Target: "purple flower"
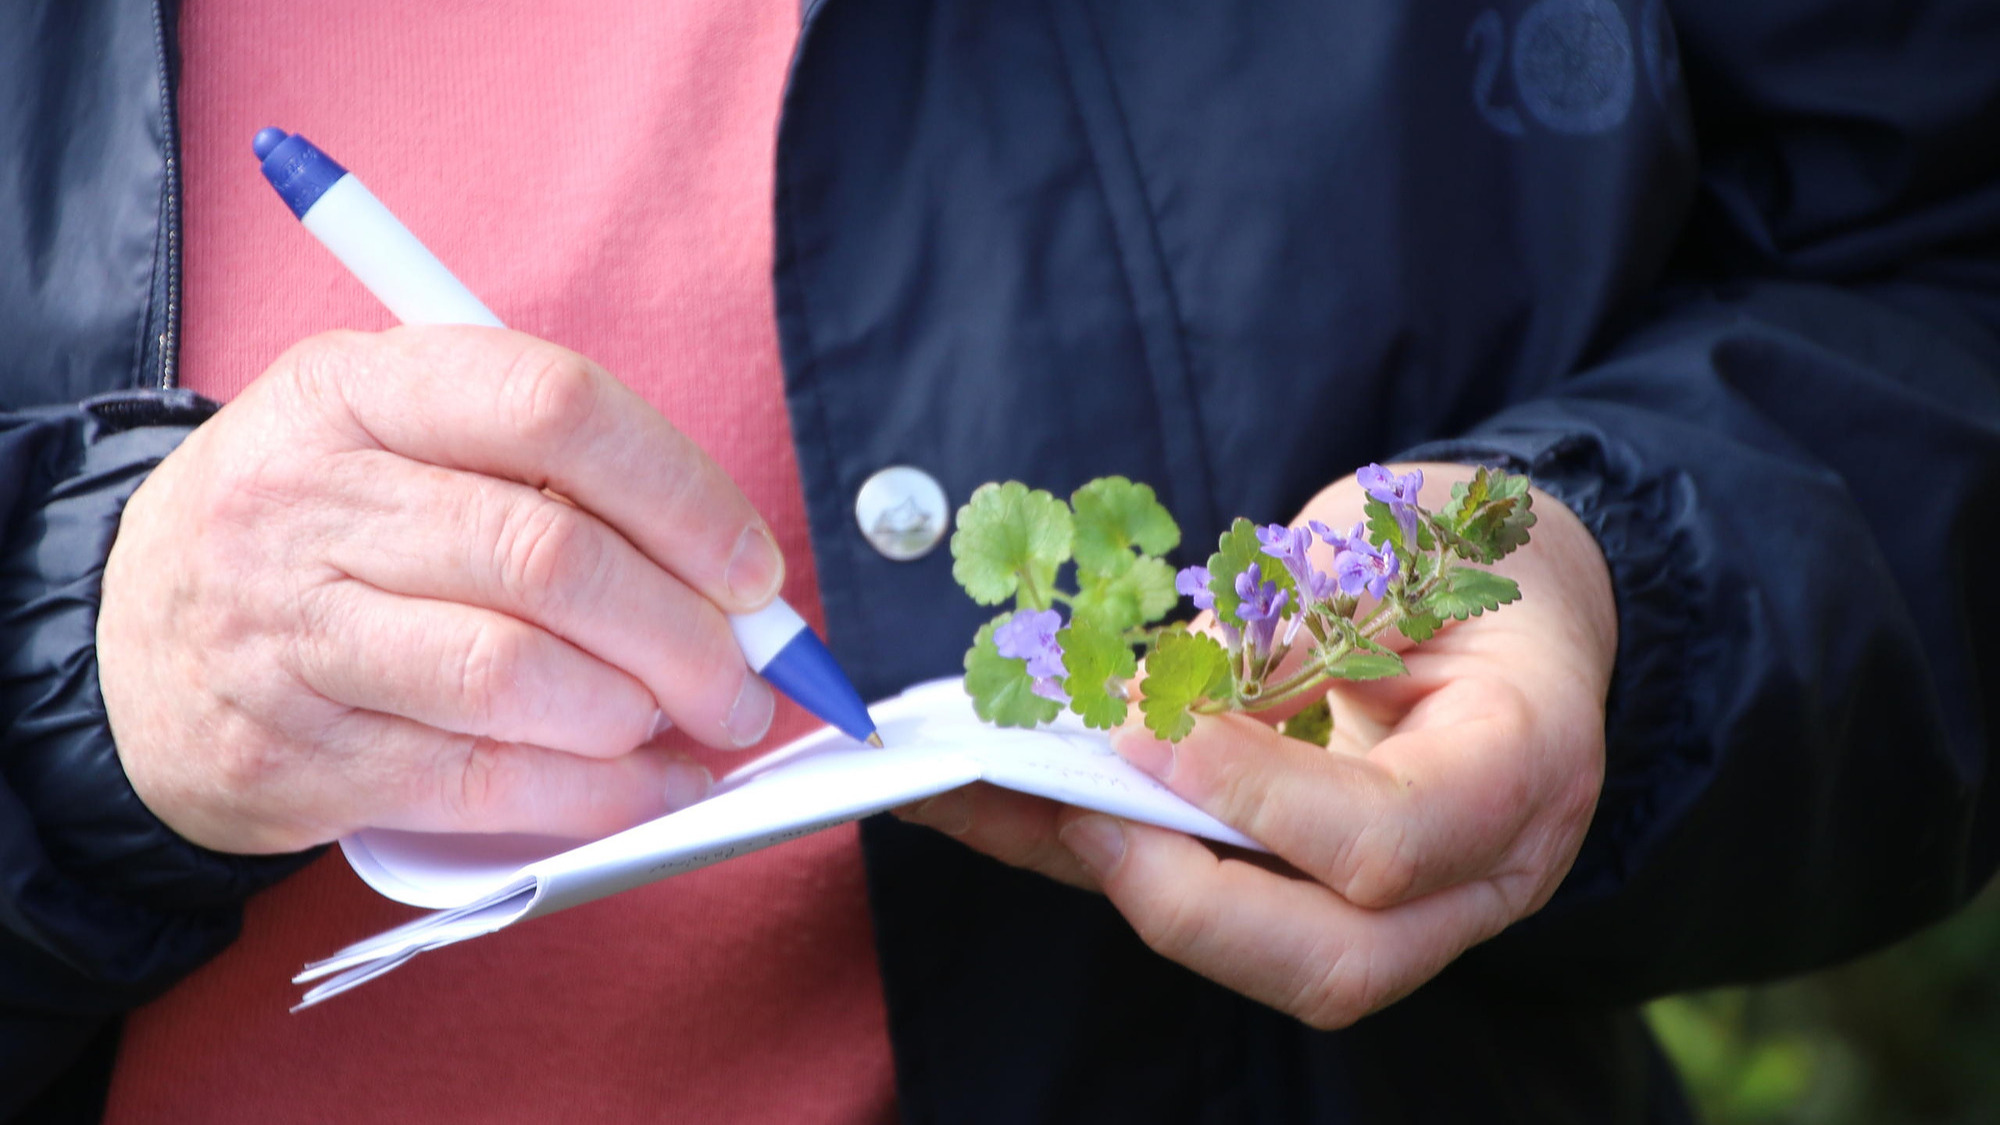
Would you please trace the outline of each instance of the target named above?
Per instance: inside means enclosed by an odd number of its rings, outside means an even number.
[[[1338,583],[1334,575],[1314,570],[1302,585],[1302,600],[1310,602],[1323,602],[1333,597],[1338,591]]]
[[[1221,631],[1224,645],[1232,653],[1239,651],[1242,641],[1242,632],[1235,625],[1218,619],[1215,623]]]
[[[1257,649],[1269,650],[1281,613],[1289,598],[1289,593],[1281,589],[1276,582],[1262,580],[1261,565],[1254,563],[1236,577],[1235,589],[1241,600],[1236,613],[1246,624],[1246,635]]]
[[[1317,520],[1309,521],[1309,528],[1320,537],[1326,544],[1335,548],[1336,552],[1346,550],[1351,542],[1365,541],[1365,523],[1357,522],[1351,531],[1343,532]]]
[[[1410,474],[1399,475],[1393,474],[1379,464],[1370,464],[1357,471],[1356,480],[1371,497],[1391,506],[1416,504],[1423,481],[1422,470],[1413,470]]]
[[[1022,609],[993,632],[994,644],[1002,657],[1025,660],[1028,674],[1034,678],[1033,693],[1039,696],[1067,704],[1069,697],[1061,685],[1067,673],[1056,634],[1063,626],[1061,615],[1055,610],[1036,610]]]
[[[1190,566],[1179,571],[1176,577],[1175,590],[1182,595],[1190,597],[1198,610],[1212,610],[1214,606],[1213,595],[1209,587],[1211,579],[1210,571],[1205,566]]]
[[[1310,527],[1290,528],[1275,524],[1258,529],[1257,533],[1265,553],[1282,560],[1298,585],[1304,601],[1317,602],[1331,597],[1337,588],[1334,578],[1316,569],[1311,562],[1308,553],[1313,541],[1314,530],[1326,526],[1314,520]]]
[[[1406,546],[1414,547],[1416,540],[1417,516],[1416,505],[1423,481],[1422,470],[1413,470],[1410,474],[1395,475],[1379,464],[1371,464],[1359,469],[1355,477],[1370,497],[1387,505],[1400,526]]]
[[[1382,598],[1389,581],[1399,573],[1400,563],[1393,546],[1384,545],[1379,551],[1358,534],[1348,539],[1345,547],[1336,555],[1335,569],[1340,589],[1349,596],[1358,596],[1364,589],[1373,597]]]
[[[1300,588],[1310,590],[1318,573],[1311,562],[1308,553],[1314,539],[1309,528],[1291,528],[1273,523],[1258,529],[1257,533],[1264,553],[1282,561]]]
[[[1281,560],[1296,580],[1303,584],[1313,569],[1307,555],[1313,536],[1307,528],[1291,528],[1278,524],[1271,524],[1256,529],[1256,534],[1265,554]]]

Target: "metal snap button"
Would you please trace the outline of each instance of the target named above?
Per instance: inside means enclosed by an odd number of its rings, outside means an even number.
[[[890,466],[871,475],[860,488],[855,499],[855,515],[858,527],[877,552],[893,561],[910,561],[928,554],[944,537],[949,527],[950,512],[945,492],[937,480],[929,474],[912,466]]]

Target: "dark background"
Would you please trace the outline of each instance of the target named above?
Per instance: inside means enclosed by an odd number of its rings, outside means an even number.
[[[1889,1125],[2000,1122],[2000,883],[1959,915],[1888,950],[1831,971],[1760,987],[1720,990],[1665,999],[1649,1006],[1650,1018],[1710,1125]]]

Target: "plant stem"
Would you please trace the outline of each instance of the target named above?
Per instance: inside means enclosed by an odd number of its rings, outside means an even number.
[[[1277,684],[1267,686],[1266,691],[1284,697],[1295,690],[1300,684],[1310,682],[1323,672],[1324,668],[1348,654],[1352,647],[1344,642],[1327,657],[1316,652],[1296,671]],[[1260,694],[1260,700],[1265,697]]]
[[[1027,570],[1017,570],[1017,576],[1020,598],[1031,608],[1039,611],[1049,609],[1052,603],[1043,597]]]
[[[1322,671],[1315,669],[1315,674],[1309,678],[1295,682],[1288,681],[1288,686],[1259,697],[1244,709],[1248,711],[1261,711],[1296,697],[1333,679]]]

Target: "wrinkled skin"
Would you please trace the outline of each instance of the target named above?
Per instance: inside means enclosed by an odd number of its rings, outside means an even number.
[[[763,736],[774,709],[770,689],[746,667],[724,613],[755,610],[777,595],[785,566],[767,526],[720,468],[642,400],[582,356],[518,333],[480,328],[408,328],[313,337],[291,349],[159,466],[130,501],[106,568],[98,636],[101,686],[122,763],[141,799],[182,837],[222,852],[267,853],[301,849],[364,827],[596,836],[699,797],[707,773],[645,745],[670,724],[712,747],[746,747]]]

